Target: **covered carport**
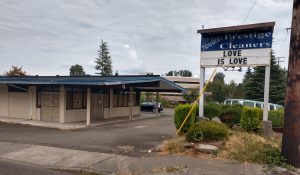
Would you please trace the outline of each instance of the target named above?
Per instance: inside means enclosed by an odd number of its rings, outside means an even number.
[[[87,126],[91,124],[91,120],[98,119],[112,119],[118,117],[129,117],[129,120],[132,120],[134,115],[138,115],[140,107],[139,98],[141,92],[155,92],[158,100],[159,92],[185,92],[185,89],[169,81],[162,77],[154,75],[133,75],[129,76],[110,76],[106,77],[98,76],[83,76],[79,77],[63,76],[36,76],[14,77],[0,77],[0,103],[2,107],[0,110],[0,114],[5,115],[7,110],[6,107],[11,109],[11,105],[7,103],[7,97],[9,93],[9,87],[23,90],[17,93],[22,93],[30,98],[21,104],[22,108],[28,109],[29,113],[22,117],[28,120],[46,121],[64,123],[80,122],[85,121]],[[12,117],[21,117],[19,116],[9,116]]]

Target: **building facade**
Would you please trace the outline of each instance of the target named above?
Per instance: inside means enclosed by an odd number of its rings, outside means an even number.
[[[190,77],[172,76],[162,76],[166,79],[179,86],[180,86],[188,91],[188,90],[192,89],[199,88],[199,84],[200,80],[199,78]],[[186,101],[183,97],[183,93],[173,92],[162,92],[164,93],[160,93],[160,96],[165,99],[171,102],[172,103],[186,103]]]
[[[44,77],[40,76],[28,76],[24,77],[0,77],[0,117],[18,118],[32,120],[47,121],[63,123],[86,121],[88,126],[92,120],[111,119],[111,118],[127,116],[131,119],[140,113],[140,94],[142,91],[159,92],[180,92],[185,90],[183,88],[159,76],[118,76],[106,77],[94,76],[76,77],[48,76]]]

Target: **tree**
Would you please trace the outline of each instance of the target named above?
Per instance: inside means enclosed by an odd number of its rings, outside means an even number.
[[[174,70],[175,71],[170,71],[164,75],[168,76],[178,76],[178,72]]]
[[[7,72],[5,72],[5,76],[26,76],[27,74],[27,72],[23,70],[22,71],[22,67],[14,66],[12,66],[12,69]]]
[[[115,75],[115,76],[119,76],[119,74],[118,70],[116,70]]]
[[[284,105],[285,93],[285,87],[287,80],[287,72],[286,70],[282,68],[276,63],[274,54],[272,53],[271,61],[270,76],[270,85],[269,98],[269,102]],[[245,94],[245,98],[259,101],[263,101],[264,95],[264,87],[265,71],[265,67],[255,67],[251,73],[247,70],[246,74],[245,74],[243,83]]]
[[[102,76],[112,76],[112,63],[109,50],[107,44],[107,42],[105,42],[102,40],[101,39],[100,49],[99,47],[98,53],[98,57],[95,62],[96,64],[95,69],[100,72],[96,72],[96,74],[100,74]]]
[[[199,94],[199,87],[197,88],[189,89],[189,90],[188,92],[183,94],[183,98],[185,99],[187,103],[193,103],[197,98]]]
[[[70,76],[85,76],[85,72],[82,66],[78,64],[74,64],[76,65],[72,65],[70,68]]]
[[[170,71],[164,75],[169,76],[177,76],[188,77],[192,77],[192,72],[189,70],[182,70],[176,71],[178,70],[174,70]]]
[[[223,103],[227,96],[226,91],[226,85],[224,81],[225,74],[218,72],[213,79],[212,83],[211,81],[207,88],[207,92],[211,92],[211,94],[207,99],[206,101],[214,102]]]
[[[178,73],[180,76],[187,77],[192,77],[192,72],[188,70],[179,70]]]

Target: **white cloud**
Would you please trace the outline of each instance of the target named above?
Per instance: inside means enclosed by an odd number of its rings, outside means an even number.
[[[101,39],[108,42],[113,64],[113,69],[125,74],[137,74],[141,72],[153,72],[157,74],[162,74],[170,70],[179,69],[190,69],[196,76],[199,71],[199,37],[196,33],[204,24],[205,28],[227,26],[240,24],[254,1],[250,0],[243,1],[237,0],[188,0],[184,1],[176,0],[153,1],[141,0],[108,1],[88,0],[83,1],[79,0],[55,0],[51,1],[43,0],[0,0],[0,73],[10,69],[10,65],[22,65],[25,70],[32,74],[48,75],[69,74],[69,66],[75,64],[82,64],[88,74],[94,74],[94,60],[97,56],[99,45]],[[274,37],[274,49],[278,56],[288,56],[288,43],[289,34],[286,34],[285,28],[289,27],[291,23],[292,0],[259,0],[245,23],[251,23],[271,21],[276,21]],[[226,73],[226,80],[234,79],[241,82],[242,73]],[[207,78],[211,72],[208,68]]]

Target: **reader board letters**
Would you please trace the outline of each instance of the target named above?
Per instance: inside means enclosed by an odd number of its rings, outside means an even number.
[[[269,66],[270,64],[272,41],[273,29],[259,30],[254,30],[248,31],[238,31],[222,33],[208,33],[202,34],[201,43],[201,56],[200,63],[202,67],[218,67],[251,66]]]

